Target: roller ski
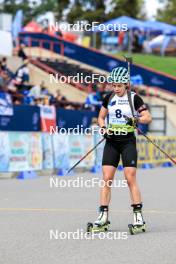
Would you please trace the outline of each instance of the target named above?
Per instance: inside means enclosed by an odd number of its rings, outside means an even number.
[[[87,225],[87,233],[100,232],[104,232],[108,231],[110,225],[110,221],[108,221],[108,207],[106,206],[100,206],[100,214],[97,220],[93,223],[89,222]]]
[[[134,204],[136,205],[132,205],[133,209],[133,214],[134,222],[133,224],[129,224],[128,226],[130,234],[132,235],[144,232],[146,231],[146,225],[144,219],[143,221],[142,210],[142,204]]]

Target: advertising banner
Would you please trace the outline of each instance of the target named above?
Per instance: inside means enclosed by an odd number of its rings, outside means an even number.
[[[93,136],[84,134],[76,135],[55,134],[49,135],[48,133],[24,132],[0,132],[0,172],[15,172],[35,170],[50,169],[54,168],[67,170],[77,162],[94,146],[103,138],[98,133]],[[147,163],[154,164],[160,164],[169,161],[167,157],[157,149],[154,145],[150,143],[142,136],[137,136],[138,162],[139,165]],[[176,137],[168,137],[162,136],[152,137],[151,135],[151,139],[174,159],[176,159]],[[96,148],[96,149],[81,162],[77,167],[88,169],[95,165],[101,166],[104,145],[105,141]]]
[[[52,137],[50,134],[46,133],[42,133],[42,139],[43,155],[43,169],[53,169],[54,165],[53,154]]]
[[[10,155],[9,170],[7,171],[24,171],[29,169],[28,163],[29,145],[29,137],[27,133],[23,133],[11,132],[13,133],[9,133],[9,139],[10,147],[9,145],[10,151]]]
[[[53,126],[51,127],[56,127],[56,110],[54,106],[40,106],[40,110],[41,124],[41,130],[44,132],[50,132],[50,127]]]
[[[94,145],[94,140],[92,136],[93,135],[87,135],[82,134],[78,135],[73,135],[69,136],[69,154],[70,166],[72,166],[82,158]],[[93,152],[85,158],[78,166],[79,167],[89,168],[94,165],[94,154]]]
[[[94,139],[92,135],[85,135],[84,138],[84,151],[83,155],[85,155],[88,151],[94,147]],[[82,166],[86,166],[84,167],[89,168],[93,166],[94,165],[95,157],[95,152],[93,151],[92,153],[88,155],[86,159],[83,160],[82,165]]]
[[[95,153],[95,165],[100,166],[101,166],[102,162],[103,151],[105,143],[105,141],[103,142],[96,148]],[[98,133],[97,132],[94,136],[94,145],[96,145],[102,138],[102,136]]]
[[[9,166],[10,152],[10,148],[8,132],[0,132],[0,172],[4,172],[8,171]]]
[[[70,149],[69,146],[69,136],[67,135],[53,134],[52,137],[53,144],[54,158],[54,167],[57,168],[68,169],[70,167],[69,154]]]
[[[29,146],[28,162],[29,170],[41,170],[42,168],[43,159],[42,154],[42,142],[41,133],[35,133],[33,132],[28,134],[29,138],[28,140]]]
[[[71,135],[73,136],[69,136],[69,154],[70,166],[73,166],[77,161],[81,159],[84,154],[84,148],[85,140],[84,135]],[[79,164],[78,167],[83,167],[83,162]]]
[[[42,151],[41,134],[37,133],[28,133],[10,132],[9,134],[8,132],[9,140],[9,165],[8,172],[19,171],[34,170],[38,170],[42,169]]]

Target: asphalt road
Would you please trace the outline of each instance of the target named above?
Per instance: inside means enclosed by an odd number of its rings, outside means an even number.
[[[84,238],[87,221],[94,221],[98,214],[97,209],[99,202],[99,190],[97,184],[94,188],[58,187],[50,188],[50,175],[31,180],[24,180],[8,179],[0,181],[0,263],[7,264],[57,264],[91,263],[102,264],[110,263],[129,264],[176,264],[176,168],[159,168],[161,169],[139,170],[138,177],[143,196],[144,210],[144,216],[147,223],[147,232],[133,236],[129,235],[127,226],[132,220],[128,189],[120,187],[113,188],[112,193],[112,201],[110,209],[110,216],[111,226],[109,231],[104,238],[99,236]],[[70,176],[56,178],[64,184],[66,180],[73,180],[80,176],[84,180],[101,176],[97,174],[84,173]],[[115,178],[119,185],[123,179],[121,171]],[[113,235],[115,239],[111,239],[107,234]],[[75,235],[79,233],[79,237]]]

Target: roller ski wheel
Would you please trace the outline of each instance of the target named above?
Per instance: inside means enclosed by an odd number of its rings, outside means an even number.
[[[92,225],[94,224],[89,222],[87,225],[87,233],[100,232],[107,232],[109,228],[110,222],[109,220],[108,222],[101,226],[96,225]]]
[[[146,227],[145,223],[142,225],[135,225],[129,224],[128,226],[130,234],[133,235],[144,232],[146,231]]]
[[[90,222],[88,222],[87,225],[87,233],[91,233],[92,232],[93,224]]]

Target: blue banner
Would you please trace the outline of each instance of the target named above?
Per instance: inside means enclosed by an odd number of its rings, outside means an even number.
[[[92,120],[93,117],[97,117],[98,114],[95,112],[88,111],[84,110],[85,111],[71,110],[61,109],[63,108],[59,109],[57,109],[57,125],[59,128],[63,128],[67,129],[70,128],[74,128],[78,127],[83,129],[90,127]]]
[[[41,131],[40,118],[40,111],[39,107],[35,106],[20,105],[16,105],[15,107],[14,105],[14,112],[13,116],[9,116],[5,115],[4,116],[0,116],[0,130],[5,131]]]

